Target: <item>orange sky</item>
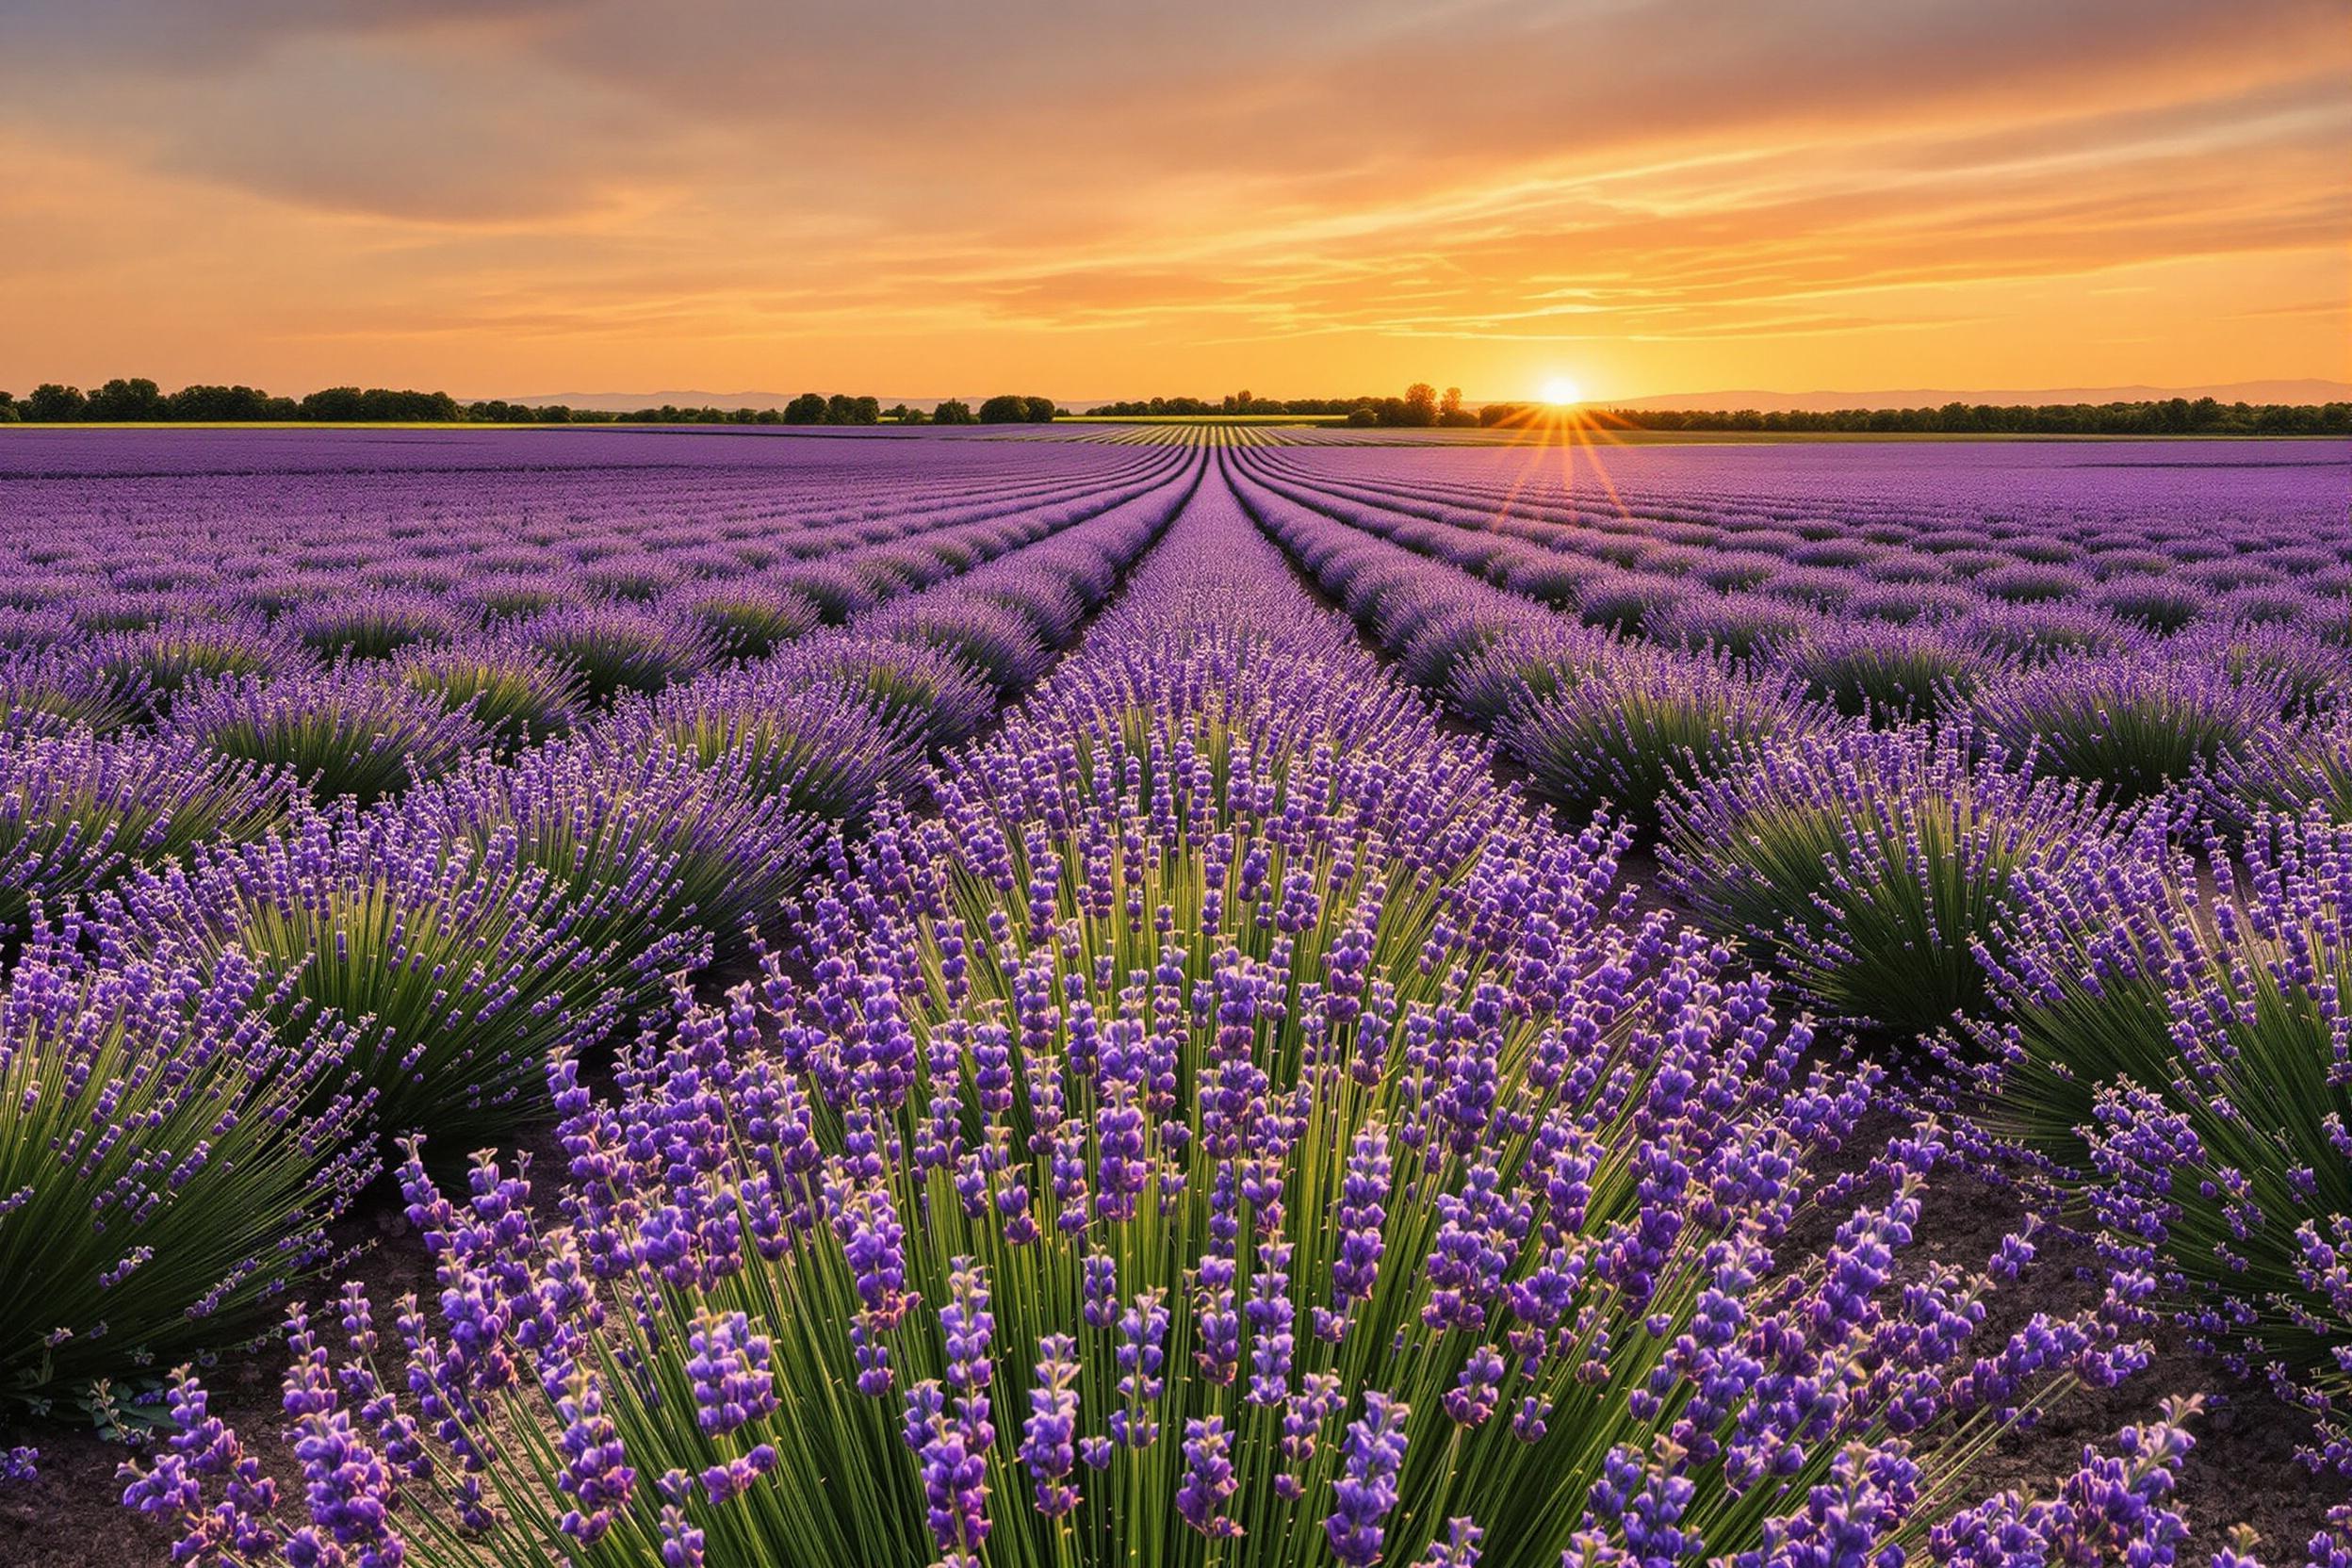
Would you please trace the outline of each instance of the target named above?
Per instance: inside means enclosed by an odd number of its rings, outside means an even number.
[[[836,388],[913,398],[1020,386],[1068,398],[1187,393],[1345,394],[1428,379],[1484,399],[1525,397],[1562,374],[1598,397],[1716,388],[2045,387],[2352,376],[2352,7],[2340,0],[1312,0],[1179,6],[1053,0],[914,5],[507,0],[28,0],[0,41],[0,387],[137,374],[301,390],[343,381],[445,387],[466,397],[592,390]]]

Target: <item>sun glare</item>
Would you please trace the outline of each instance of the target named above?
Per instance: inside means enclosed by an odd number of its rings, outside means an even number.
[[[1543,390],[1543,400],[1550,405],[1562,406],[1573,404],[1580,400],[1580,389],[1576,382],[1564,376],[1553,376],[1544,383]]]

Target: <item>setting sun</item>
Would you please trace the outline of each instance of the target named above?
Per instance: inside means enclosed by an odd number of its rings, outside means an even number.
[[[1553,376],[1544,382],[1543,391],[1543,400],[1550,405],[1562,406],[1576,403],[1581,400],[1580,388],[1575,381],[1563,376]]]

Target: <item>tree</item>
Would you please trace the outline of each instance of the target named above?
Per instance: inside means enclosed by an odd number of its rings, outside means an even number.
[[[1023,400],[1026,407],[1025,418],[1030,422],[1043,423],[1052,421],[1055,418],[1057,411],[1052,399],[1033,396]]]
[[[966,425],[977,422],[970,405],[958,400],[947,400],[937,404],[932,412],[933,422],[945,425]]]
[[[39,384],[30,395],[25,407],[25,418],[39,422],[63,422],[86,418],[87,398],[78,387],[51,383]]]
[[[106,383],[89,397],[85,416],[93,420],[115,421],[139,421],[159,419],[164,416],[165,403],[156,383],[147,378],[116,378]]]
[[[19,405],[12,400],[0,402],[0,424],[13,424],[23,422],[24,416]]]
[[[181,388],[163,400],[162,417],[173,420],[258,421],[286,416],[273,412],[273,403],[286,403],[289,412],[294,405],[287,400],[271,400],[266,393],[247,385],[214,385],[195,384]]]
[[[991,424],[1026,422],[1030,418],[1028,399],[1016,395],[1001,395],[986,399],[977,412],[978,422]]]
[[[826,401],[824,396],[814,392],[805,392],[791,400],[783,413],[784,423],[797,425],[812,425],[824,422],[826,410]]]
[[[303,397],[298,405],[302,418],[309,420],[354,420],[360,417],[361,390],[354,386],[339,386],[320,389]]]
[[[1437,394],[1429,384],[1416,383],[1409,386],[1405,394],[1403,416],[1399,422],[1409,426],[1427,427],[1436,425],[1438,417]]]
[[[1351,411],[1347,419],[1348,426],[1359,428],[1374,427],[1380,423],[1379,414],[1370,406],[1360,406]]]
[[[1450,418],[1462,411],[1462,396],[1461,388],[1457,386],[1449,386],[1445,391],[1439,406],[1442,417]]]

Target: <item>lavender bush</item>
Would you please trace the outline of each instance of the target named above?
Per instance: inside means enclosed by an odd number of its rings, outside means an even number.
[[[254,840],[284,824],[300,792],[293,776],[219,754],[189,741],[134,739],[104,741],[79,730],[63,736],[0,735],[0,950],[10,948],[32,927],[35,904],[60,910],[72,897],[104,887],[134,868],[160,863],[205,842]]]
[[[2137,802],[2281,743],[2282,694],[2258,675],[2237,679],[2211,660],[2111,656],[2078,656],[2029,670],[1985,688],[1969,709],[1977,726],[2014,753],[2034,747],[2041,768],[2100,787],[2118,802]]]
[[[2017,929],[1987,955],[2009,1008],[2001,1091],[1985,1115],[1997,1128],[2058,1159],[2079,1186],[2113,1267],[2151,1274],[2192,1337],[2312,1411],[2321,1423],[2309,1458],[2352,1474],[2352,1433],[2341,1414],[2352,1383],[2341,1348],[2352,1318],[2352,1150],[2344,1119],[2352,1105],[2352,828],[2316,813],[2297,819],[2261,813],[2236,858],[2217,839],[2207,841],[2202,869],[2166,848],[2158,824],[2022,878]]]
[[[1718,932],[1754,945],[1786,969],[1805,998],[1827,1012],[1916,1033],[1930,1032],[1984,1010],[1988,986],[1974,951],[2008,926],[2013,884],[2020,874],[2056,873],[2112,828],[2113,817],[2075,783],[2034,777],[2031,753],[2015,767],[1997,748],[1983,755],[1965,727],[1938,733],[1912,725],[1892,732],[1841,729],[1767,745],[1667,800],[1662,855],[1671,890]]]
[[[1504,748],[1528,769],[1535,792],[1576,813],[1610,808],[1646,828],[1658,825],[1661,802],[1675,786],[1719,773],[1742,750],[1831,727],[1831,718],[1806,702],[1787,679],[1753,674],[1724,660],[1644,648],[1624,648],[1570,686],[1514,707],[1495,728]]]
[[[498,1136],[545,1110],[548,1065],[605,1039],[639,990],[660,985],[612,946],[592,946],[575,931],[560,881],[526,858],[511,827],[479,847],[393,811],[364,812],[348,801],[335,812],[308,815],[288,833],[243,845],[201,845],[184,865],[132,875],[97,903],[96,915],[117,942],[204,974],[258,964],[270,1019],[286,1041],[297,1040],[326,1017],[350,1032],[350,1090],[373,1093],[375,1117],[392,1133],[429,1127],[462,1143]]]
[[[265,1327],[282,1297],[337,1258],[328,1229],[375,1172],[369,1098],[345,1087],[350,1035],[336,1021],[315,1019],[281,1031],[267,1021],[274,979],[239,953],[208,966],[86,951],[89,930],[70,917],[37,930],[0,985],[0,1101],[8,1110],[0,1148],[0,1395],[37,1398],[86,1380],[142,1367],[162,1368],[201,1348],[229,1346]]]

